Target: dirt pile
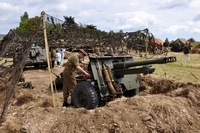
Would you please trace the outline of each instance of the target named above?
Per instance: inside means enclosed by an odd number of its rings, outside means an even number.
[[[200,43],[195,47],[191,49],[193,50],[189,51],[194,54],[196,54],[194,53],[200,54]]]
[[[118,98],[111,102],[107,103],[104,107],[100,107],[93,110],[87,110],[83,108],[76,109],[72,107],[66,108],[62,108],[62,91],[58,91],[56,94],[56,101],[57,105],[55,109],[52,106],[52,96],[49,87],[49,80],[44,79],[44,77],[48,77],[48,71],[42,70],[34,70],[30,71],[25,71],[25,76],[27,80],[32,80],[33,85],[35,85],[33,89],[16,86],[14,95],[13,95],[6,113],[1,122],[0,132],[5,133],[15,132],[32,133],[55,133],[78,132],[93,132],[97,133],[102,132],[114,133],[123,132],[129,133],[136,132],[172,132],[195,133],[199,133],[200,129],[200,85],[189,83],[181,83],[164,79],[156,79],[149,76],[140,76],[140,80],[141,86],[139,95],[131,98]],[[1,106],[3,103],[2,98],[1,100]],[[1,94],[5,93],[1,90]]]

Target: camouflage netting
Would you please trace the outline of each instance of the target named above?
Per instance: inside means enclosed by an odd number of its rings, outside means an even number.
[[[35,31],[31,31],[21,32],[14,30],[10,30],[8,34],[4,37],[0,45],[0,63],[1,61],[0,68],[0,81],[1,91],[4,92],[1,97],[4,102],[3,105],[0,105],[1,111],[1,119],[9,103],[9,100],[13,93],[15,86],[19,80],[23,70],[28,53],[29,54],[32,44],[39,46],[45,46],[44,41],[44,33],[43,29],[46,29],[47,33],[47,38],[49,47],[60,47],[65,48],[71,50],[83,48],[88,52],[90,48],[95,52],[95,48],[99,48],[100,51],[108,47],[112,47],[115,52],[120,49],[123,51],[125,46],[130,49],[136,49],[134,50],[145,51],[147,47],[147,49],[150,54],[154,49],[154,43],[150,40],[154,39],[153,34],[146,29],[134,32],[120,33],[108,33],[103,31],[97,30],[88,29],[80,26],[70,25],[69,24],[42,12],[41,16]],[[45,21],[46,27],[44,28],[43,22]]]

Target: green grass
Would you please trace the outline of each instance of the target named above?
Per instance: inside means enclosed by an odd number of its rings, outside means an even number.
[[[193,45],[193,47],[197,46],[200,42],[196,42],[192,43]]]
[[[190,54],[190,58],[189,62],[185,63],[183,60],[184,55],[183,55],[182,51],[181,53],[178,53],[170,52],[168,56],[176,56],[177,60],[177,62],[164,64],[153,64],[152,66],[156,69],[155,72],[150,76],[157,78],[166,78],[170,80],[176,80],[182,82],[187,82],[200,83],[200,54]],[[145,60],[144,58],[140,58],[138,57],[134,59],[137,61],[138,60]],[[162,56],[159,56],[161,55],[153,57],[154,58],[159,58]]]

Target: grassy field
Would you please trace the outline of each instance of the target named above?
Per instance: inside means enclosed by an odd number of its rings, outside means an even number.
[[[200,54],[190,54],[190,58],[189,62],[185,63],[184,60],[184,56],[182,52],[180,53],[171,52],[167,55],[170,56],[176,56],[177,60],[177,62],[164,64],[157,64],[151,65],[155,68],[156,68],[155,72],[152,74],[151,75],[152,77],[161,78],[166,78],[172,80],[176,80],[180,82],[187,82],[200,83]],[[134,59],[137,61],[138,60],[144,60],[144,58],[140,58],[138,57]],[[159,56],[155,56],[152,58],[159,58],[163,56],[161,55],[157,55]]]
[[[155,71],[153,74],[151,74],[152,77],[161,78],[166,78],[172,80],[176,80],[182,82],[188,82],[199,83],[200,85],[200,54],[190,54],[190,58],[189,62],[185,63],[183,59],[184,56],[182,52],[178,53],[173,52],[169,52],[168,56],[176,56],[177,60],[177,62],[164,64],[153,64],[152,66],[157,69]],[[5,62],[6,57],[4,60],[0,60],[0,65],[2,65],[7,66],[12,64],[12,62],[10,59],[6,59],[9,61],[6,63]],[[142,60],[146,60],[145,58],[135,57],[134,56],[135,61]],[[152,58],[159,58],[163,56],[161,55],[157,55]],[[150,56],[151,55],[147,56],[150,57]]]
[[[193,45],[193,47],[196,47],[200,42],[196,42],[192,43]]]

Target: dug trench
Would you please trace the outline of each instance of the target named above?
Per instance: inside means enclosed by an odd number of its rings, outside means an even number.
[[[52,96],[51,90],[49,88],[49,72],[44,69],[32,69],[24,71],[25,81],[28,82],[30,81],[34,88],[25,88],[20,86],[16,86],[8,107],[6,112],[1,121],[0,132],[3,133],[66,133],[70,132],[85,133],[98,133],[102,132],[107,133],[122,133],[120,132],[129,133],[162,133],[166,132],[183,133],[199,133],[200,129],[200,84],[187,83],[183,83],[166,79],[158,79],[154,78],[149,75],[143,76],[139,75],[140,86],[141,85],[139,94],[133,97],[129,98],[122,97],[108,103],[105,106],[96,108],[92,110],[88,110],[83,108],[76,108],[70,107],[68,108],[62,107],[62,91],[59,90],[55,91],[55,99],[56,107],[53,107]],[[5,94],[4,90],[5,88],[4,83],[0,84],[1,105],[3,105]],[[56,73],[61,73],[64,67],[56,67],[52,70]],[[53,74],[53,79],[57,78]]]

